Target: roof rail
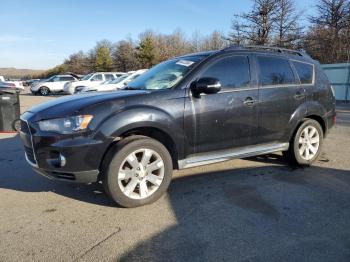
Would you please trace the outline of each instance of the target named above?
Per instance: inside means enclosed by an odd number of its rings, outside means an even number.
[[[221,50],[224,51],[230,50],[245,49],[257,49],[275,52],[282,53],[284,53],[296,55],[303,57],[310,57],[303,51],[287,49],[273,46],[268,46],[250,45],[232,45]]]

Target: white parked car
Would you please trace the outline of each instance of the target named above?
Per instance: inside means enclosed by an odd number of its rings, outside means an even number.
[[[33,94],[39,94],[45,96],[50,94],[51,93],[56,93],[63,92],[63,88],[66,83],[79,80],[75,77],[71,75],[56,75],[47,79],[37,82],[32,85],[31,85],[30,89]]]
[[[2,86],[7,86],[8,88],[20,90],[20,91],[24,90],[24,87],[22,82],[20,81],[6,81],[4,77],[2,76],[0,76],[0,81],[2,84]]]
[[[64,92],[69,94],[73,94],[77,92],[77,90],[82,89],[82,87],[94,87],[99,85],[106,81],[114,80],[114,79],[119,77],[125,74],[126,73],[116,72],[96,72],[84,76],[80,81],[72,82],[65,84],[64,88]]]
[[[81,93],[87,92],[100,91],[114,91],[122,88],[142,74],[148,70],[146,69],[142,69],[135,71],[131,71],[122,76],[119,77],[114,80],[105,82],[100,85],[92,87],[84,86],[80,88],[77,89],[77,92],[83,92]]]

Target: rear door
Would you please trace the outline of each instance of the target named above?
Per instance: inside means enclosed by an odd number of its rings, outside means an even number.
[[[305,90],[303,86],[301,86],[297,77],[292,68],[291,62],[287,58],[271,55],[256,55],[256,60],[258,69],[259,85],[260,113],[259,111],[260,130],[259,139],[260,143],[283,142],[288,142],[287,134],[290,133],[286,131],[291,127],[291,120],[294,113],[300,105],[305,102]]]
[[[221,91],[215,94],[201,94],[200,97],[195,97],[190,94],[185,104],[186,111],[185,118],[185,128],[189,138],[188,144],[192,147],[192,152],[197,153],[207,152],[227,149],[249,145],[256,143],[255,139],[258,132],[258,90],[251,82],[252,69],[249,55],[225,55],[214,59],[210,62],[196,75],[194,80],[206,77],[217,78],[221,84]]]

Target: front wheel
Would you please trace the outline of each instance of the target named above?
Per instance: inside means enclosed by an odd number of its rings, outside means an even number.
[[[49,95],[50,93],[50,91],[48,87],[42,86],[44,87],[40,87],[39,91],[40,95],[45,96]]]
[[[102,182],[106,191],[115,202],[124,207],[135,207],[153,203],[161,197],[167,189],[170,183],[172,175],[172,160],[168,151],[164,145],[153,139],[144,137],[129,140],[126,142],[121,141],[110,155],[103,172]]]
[[[301,124],[291,141],[290,147],[288,151],[284,152],[284,155],[292,162],[300,165],[309,166],[313,164],[318,158],[320,154],[322,149],[323,139],[323,129],[317,121],[310,119],[308,119]]]

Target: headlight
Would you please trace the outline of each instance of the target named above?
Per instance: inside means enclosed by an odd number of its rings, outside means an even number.
[[[79,116],[73,116],[71,117],[54,119],[39,121],[39,127],[41,131],[54,132],[56,132],[62,134],[70,134],[81,131],[86,130],[93,117],[92,115],[81,115]]]

